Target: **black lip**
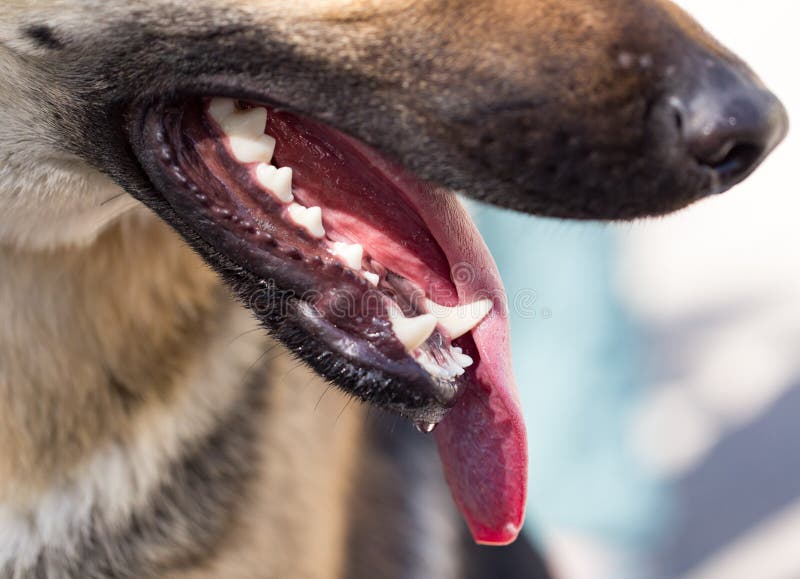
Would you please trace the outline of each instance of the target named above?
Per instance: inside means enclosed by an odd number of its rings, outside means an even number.
[[[165,133],[164,116],[181,109],[182,99],[153,99],[134,109],[128,131],[134,154],[152,186],[149,199],[143,200],[180,232],[210,265],[221,274],[247,308],[251,309],[267,330],[299,358],[306,362],[324,378],[359,399],[417,422],[438,423],[455,402],[458,388],[434,380],[409,356],[385,348],[387,335],[391,342],[397,343],[388,325],[381,329],[385,335],[379,345],[363,337],[343,331],[315,312],[314,308],[301,297],[308,279],[298,268],[299,254],[282,255],[232,232],[211,220],[193,198],[198,193],[198,186],[190,181],[182,182],[170,168],[175,154]]]

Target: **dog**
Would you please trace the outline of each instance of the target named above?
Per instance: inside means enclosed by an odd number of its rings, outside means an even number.
[[[10,0],[0,12],[0,570],[2,578],[437,578],[545,576],[539,559],[522,540],[499,550],[473,544],[512,544],[523,522],[527,465],[525,441],[508,354],[507,310],[495,266],[454,192],[513,210],[562,218],[618,220],[665,214],[740,183],[778,144],[788,129],[785,110],[750,69],[666,0],[196,0]]]

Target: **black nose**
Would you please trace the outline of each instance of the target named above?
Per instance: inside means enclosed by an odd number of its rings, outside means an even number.
[[[731,68],[726,64],[716,64],[708,68],[707,76],[698,83],[698,87],[680,96],[674,96],[671,101],[677,117],[688,152],[699,164],[713,170],[715,175],[714,193],[725,191],[745,179],[784,138],[788,130],[788,119],[786,111],[776,97],[748,75]]]

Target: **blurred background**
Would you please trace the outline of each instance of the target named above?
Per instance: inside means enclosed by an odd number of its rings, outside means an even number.
[[[800,136],[796,131],[749,181],[731,191],[667,218],[624,225],[576,224],[524,217],[481,206],[475,208],[476,217],[499,264],[511,299],[524,301],[512,323],[515,362],[530,432],[531,478],[528,532],[539,542],[557,579],[799,579],[800,573],[800,191],[795,174],[800,162]],[[683,0],[680,4],[753,67],[784,102],[794,123],[800,122],[800,1],[725,2],[721,0]]]

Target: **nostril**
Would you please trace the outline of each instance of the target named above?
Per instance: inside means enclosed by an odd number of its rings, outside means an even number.
[[[696,163],[715,172],[714,192],[727,190],[746,178],[778,143],[786,132],[786,120],[785,111],[774,96],[760,88],[743,82],[739,84],[720,86],[707,86],[691,95],[687,101],[676,98],[670,100],[679,132],[683,139],[685,149]]]
[[[717,172],[723,184],[737,182],[745,177],[761,158],[764,154],[764,150],[761,146],[748,143],[737,143],[733,144],[729,144],[726,152],[721,155],[718,161],[705,163]]]

